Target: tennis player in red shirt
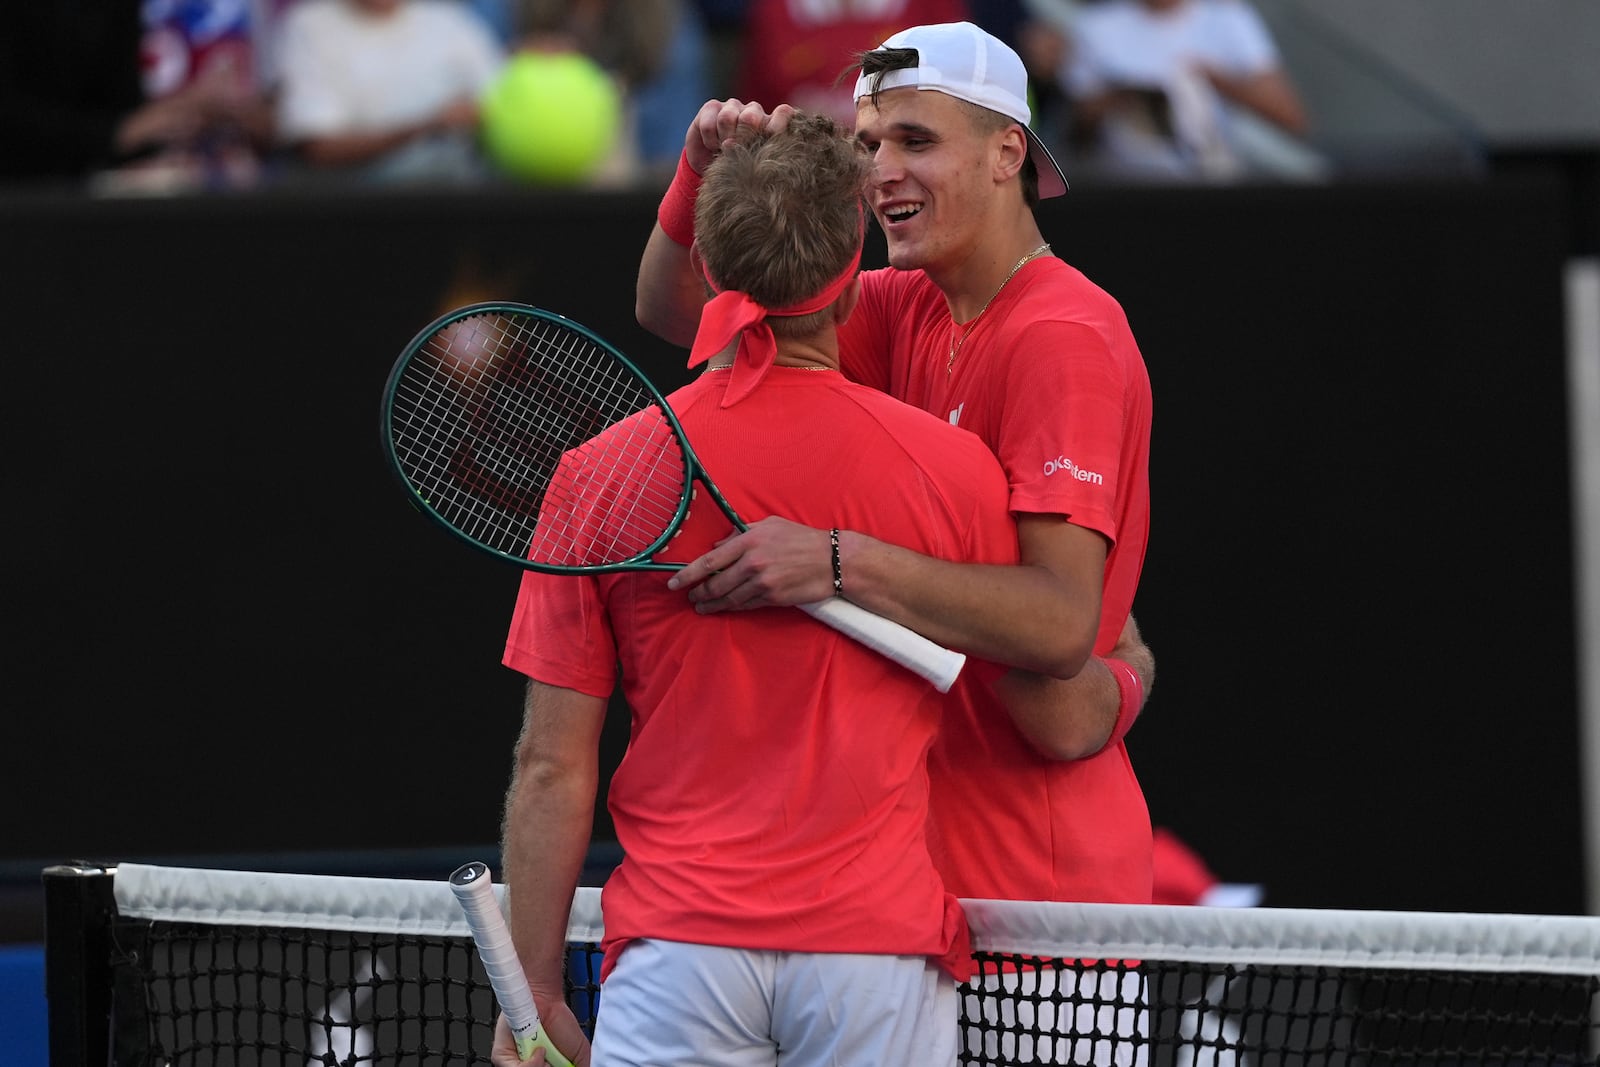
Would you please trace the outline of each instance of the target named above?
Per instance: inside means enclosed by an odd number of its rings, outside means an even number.
[[[924,679],[794,609],[701,615],[657,573],[564,577],[528,572],[521,585],[503,662],[531,678],[506,814],[503,854],[515,944],[550,1038],[580,1065],[693,1064],[762,1067],[861,1063],[954,1065],[957,1045],[956,983],[973,970],[964,915],[934,865],[928,843],[928,757],[946,704]],[[828,118],[796,115],[782,132],[728,147],[708,169],[696,210],[704,283],[718,292],[703,315],[690,362],[709,361],[701,377],[668,397],[694,447],[734,508],[749,520],[780,513],[823,528],[845,527],[940,558],[1016,562],[1004,474],[979,438],[840,374],[836,328],[856,306],[868,160]],[[603,887],[604,983],[592,1053],[562,995],[566,916],[591,836],[601,726],[618,675],[633,715],[629,745],[609,785],[608,803],[624,858]],[[703,554],[731,531],[717,508],[701,501],[664,557],[684,561]],[[504,1022],[498,1027],[496,1063],[517,1062]]]
[[[970,23],[914,26],[863,56],[856,86],[858,141],[875,160],[869,202],[886,236],[890,268],[863,273],[861,303],[839,335],[845,372],[980,436],[1006,471],[1024,567],[962,566],[849,530],[841,538],[843,595],[945,644],[1015,668],[992,685],[970,669],[951,694],[953,706],[933,753],[932,805],[947,885],[961,897],[1142,903],[1151,901],[1152,834],[1148,811],[1123,740],[1142,703],[1138,678],[1124,663],[1093,658],[1110,653],[1130,614],[1145,552],[1149,521],[1148,454],[1152,404],[1147,370],[1122,308],[1102,288],[1052,254],[1033,213],[1039,198],[1066,193],[1065,177],[1030,129],[1025,69],[1014,51]],[[674,578],[703,613],[805,602],[832,591],[827,533],[785,514],[717,546]],[[789,110],[733,100],[707,103],[688,132],[686,152],[641,262],[636,308],[642,325],[681,344],[700,319],[681,222],[696,172],[740,125],[781,125]]]
[[[1033,214],[1039,197],[1065,193],[1065,178],[1027,126],[1026,73],[1016,53],[974,25],[957,23],[912,28],[865,55],[857,89],[857,138],[875,160],[869,201],[887,237],[890,267],[862,273],[862,300],[838,336],[846,372],[980,436],[1005,467],[1024,567],[965,565],[911,551],[854,530],[840,535],[844,595],[943,643],[1015,668],[991,688],[976,671],[953,690],[962,713],[944,734],[938,789],[953,861],[950,880],[961,896],[1147,903],[1151,892],[1149,818],[1122,740],[1142,697],[1136,676],[1113,663],[1125,700],[1077,701],[1069,678],[1105,670],[1094,654],[1110,653],[1130,614],[1148,536],[1151,394],[1145,365],[1120,305],[1079,271],[1052,255]],[[785,518],[770,518],[715,548],[672,579],[705,613],[804,602],[832,592],[827,532]],[[693,174],[740,125],[762,126],[770,118],[759,105],[729,101],[706,104],[689,133],[685,157],[641,263],[637,308],[643,325],[680,344],[699,322],[703,297],[693,291],[674,199],[692,192]],[[1006,719],[1000,699],[1030,689],[1062,694]],[[790,110],[781,105],[770,115],[778,127]]]

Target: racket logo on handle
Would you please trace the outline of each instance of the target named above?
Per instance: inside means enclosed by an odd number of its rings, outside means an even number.
[[[736,529],[747,528],[703,469],[667,400],[638,367],[590,330],[562,316],[520,303],[480,303],[447,313],[419,333],[402,352],[387,381],[382,408],[383,445],[415,507],[469,545],[522,567],[551,573],[590,574],[628,570],[678,570],[684,564],[653,559],[685,521],[697,481]],[[800,607],[815,618],[923,676],[944,693],[953,684],[966,658],[838,596]]]
[[[555,1067],[572,1067],[571,1063],[549,1040],[543,1030],[492,881],[488,865],[475,861],[461,866],[449,877],[450,886],[463,911],[493,992],[515,1040],[519,1058],[525,1061],[531,1057],[535,1048],[544,1048],[547,1063]]]

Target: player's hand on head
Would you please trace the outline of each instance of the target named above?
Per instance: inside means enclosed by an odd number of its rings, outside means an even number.
[[[771,110],[759,125],[760,128],[769,133],[781,133],[785,131],[793,116],[797,113],[797,109],[788,104],[780,104]]]
[[[794,108],[786,104],[779,105],[769,113],[761,104],[731,98],[724,100],[712,100],[703,105],[687,132],[685,148],[691,168],[701,175],[726,144],[740,136],[740,130],[782,132],[795,112]]]
[[[669,579],[670,588],[688,590],[689,599],[701,613],[803,604],[827,599],[833,592],[831,553],[828,532],[771,516],[752,524],[749,530],[726,539]]]

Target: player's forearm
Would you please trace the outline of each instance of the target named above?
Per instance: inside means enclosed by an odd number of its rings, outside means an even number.
[[[1099,618],[1099,585],[1078,587],[1041,566],[954,563],[930,557],[847,530],[841,534],[841,574],[844,596],[861,606],[896,621],[941,644],[996,662],[1058,678],[1071,678],[1091,655]]]
[[[591,835],[598,778],[598,755],[561,758],[559,753],[538,748],[525,737],[519,749],[512,785],[508,792],[502,836],[503,876],[511,895],[510,922],[517,951],[535,997],[552,996],[559,1000],[566,948],[566,926],[572,898],[583,868]]]
[[[704,284],[694,271],[689,249],[669,238],[658,223],[653,229],[641,260],[636,287],[636,318],[641,326],[670,343],[684,347],[692,346],[705,300]]]
[[[1144,642],[1135,619],[1130,615],[1108,657],[1093,656],[1076,676],[1064,681],[1014,669],[991,684],[1020,731],[1038,751],[1053,759],[1072,760],[1092,756],[1125,737],[1139,717],[1154,682],[1155,666],[1153,652]]]
[[[1077,760],[1097,753],[1107,745],[1117,725],[1121,692],[1116,680],[1103,660],[1091,657],[1072,679],[1055,679],[1027,671],[1011,670],[991,684],[1021,734],[1039,751],[1054,760]]]
[[[509,803],[502,852],[504,875],[510,894],[510,921],[517,952],[536,999],[553,994],[559,1000],[565,955],[566,927],[573,894],[581,875],[591,834],[594,792],[575,781],[564,782],[537,775],[522,778]]]

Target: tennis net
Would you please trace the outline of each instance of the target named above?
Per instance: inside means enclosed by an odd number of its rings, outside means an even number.
[[[978,1067],[1018,1064],[1119,1064],[1131,1067],[1339,1067],[1596,1064],[1600,1046],[1600,918],[966,901],[980,973],[961,993],[962,1063]],[[124,864],[114,868],[68,865],[46,869],[46,960],[52,1064],[244,1065],[487,1064],[496,1004],[447,881],[267,873]],[[573,904],[568,977],[570,1003],[590,1025],[598,1003],[599,889],[581,888]]]

